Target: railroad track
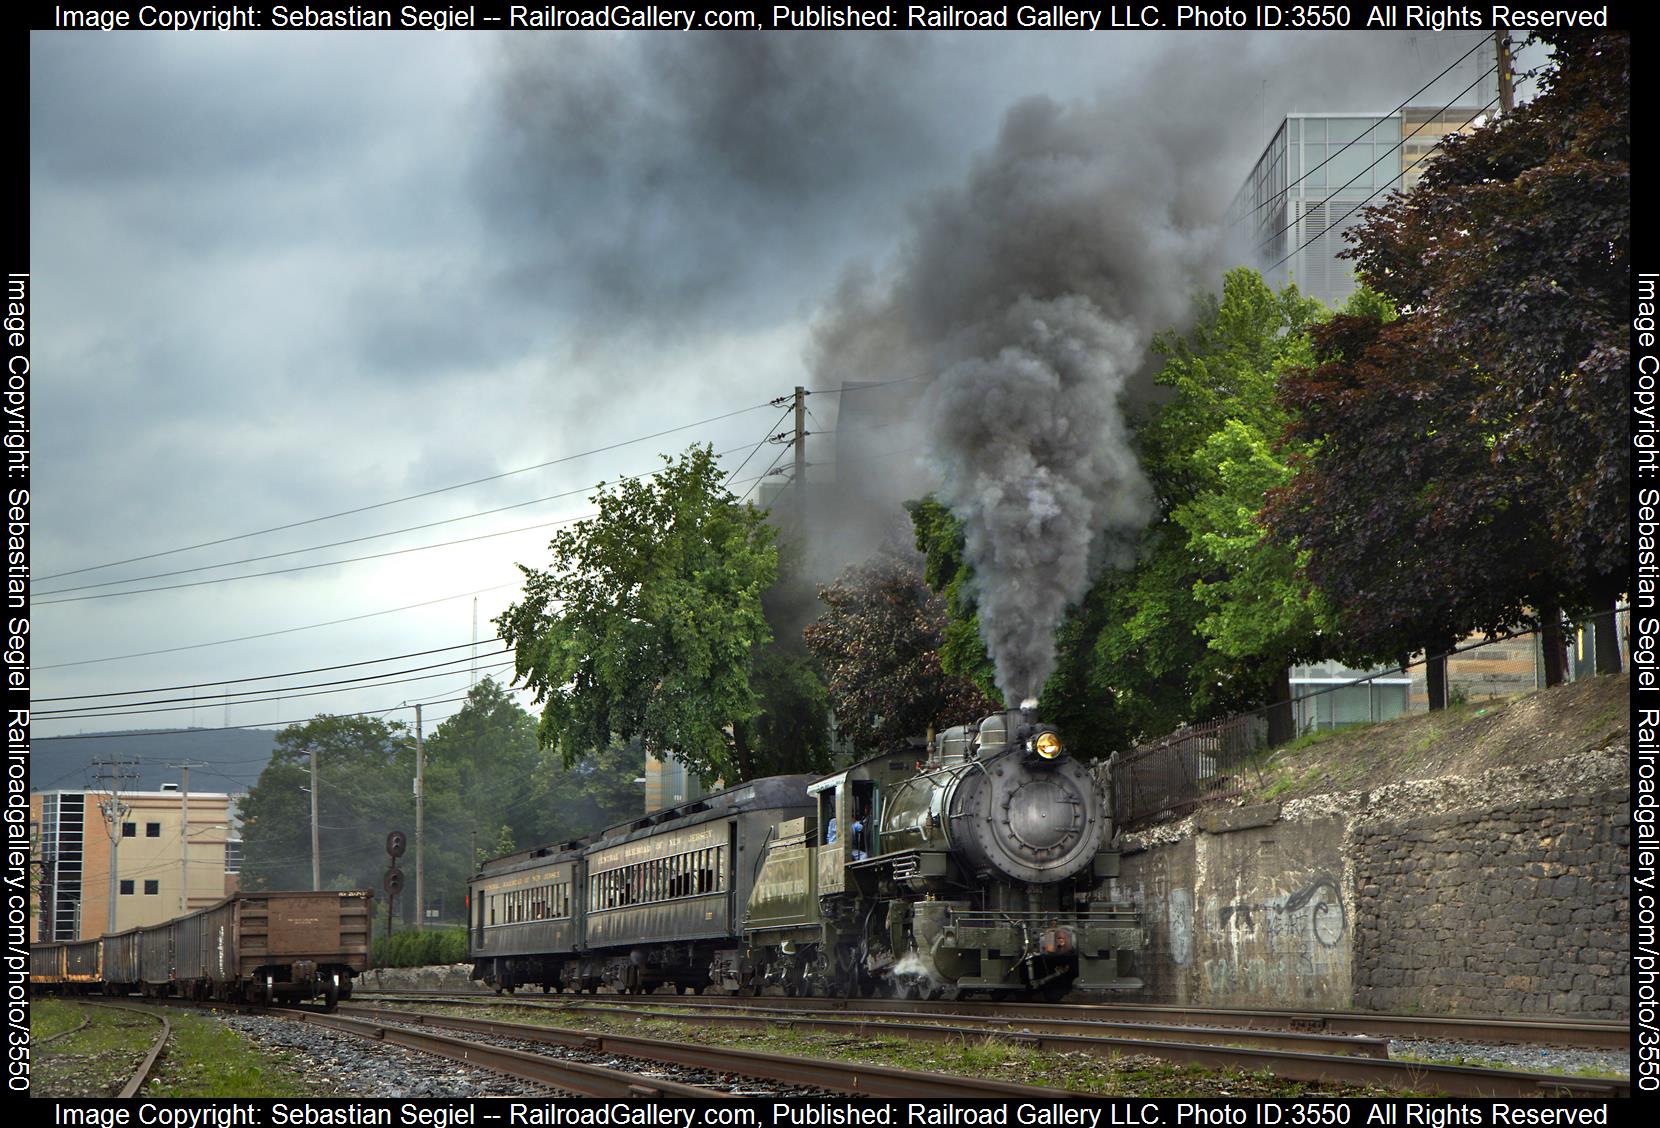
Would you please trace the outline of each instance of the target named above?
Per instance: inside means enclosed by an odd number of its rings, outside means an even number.
[[[555,1012],[567,1011],[646,1015],[682,1020],[687,1016],[671,1012],[689,1010],[701,1021],[742,1025],[809,1026],[822,1029],[841,1029],[867,1037],[879,1033],[937,1040],[958,1040],[990,1037],[1047,1049],[1081,1051],[1108,1056],[1135,1052],[1205,1068],[1269,1072],[1283,1079],[1302,1082],[1373,1085],[1395,1091],[1481,1097],[1544,1096],[1611,1097],[1629,1095],[1629,1081],[1388,1060],[1379,1040],[1277,1033],[1278,1043],[1261,1044],[1266,1032],[1218,1028],[1163,1028],[1164,1032],[1180,1030],[1186,1041],[1157,1037],[1149,1025],[1137,1037],[1035,1030],[1036,1019],[1016,1027],[1008,1012],[1021,1007],[992,1006],[990,1020],[955,1013],[963,1004],[899,1012],[905,1017],[927,1017],[927,1023],[893,1021],[894,1008],[879,1007],[859,1018],[809,1017],[800,1007],[774,1008],[754,1004],[796,1003],[821,1004],[828,1000],[744,1000],[736,1009],[731,999],[647,999],[636,996],[615,996],[603,1004],[590,995],[568,1003],[512,1001],[508,1004]],[[426,1016],[428,1024],[465,1029],[510,1025],[520,1029],[539,1029],[454,1016]],[[552,1029],[547,1035],[554,1039],[621,1037]],[[1106,1024],[1077,1019],[1059,1023],[1069,1029],[1086,1030]],[[873,1000],[857,1000],[829,1009],[829,1014],[862,1008]],[[761,1013],[731,1014],[734,1009]],[[927,1095],[911,1091],[891,1095]],[[1258,1038],[1256,1046],[1240,1044]]]
[[[1138,1050],[1146,1042],[1210,1045],[1223,1035],[1232,1045],[1387,1058],[1387,1042],[1378,1038],[1287,1032],[1061,1019],[1009,1019],[1001,1015],[971,1016],[928,1010],[893,1012],[822,1008],[751,1006],[725,1008],[718,1004],[688,1008],[682,1000],[619,996],[603,1002],[588,998],[541,1001],[490,998],[487,1005],[555,1013],[585,1013],[670,1018],[680,1022],[761,1028],[809,1029],[859,1036],[887,1033],[928,1041],[959,1041],[965,1038],[992,1036],[1042,1049],[1060,1049],[1107,1054]]]
[[[414,1012],[391,1012],[350,1004],[333,1013],[301,1008],[260,1008],[247,1005],[166,1000],[166,1005],[279,1017],[440,1056],[580,1096],[644,1099],[685,1098],[720,1099],[774,1094],[756,1088],[755,1081],[786,1086],[789,1091],[775,1095],[801,1095],[803,1090],[874,1097],[948,1097],[1002,1100],[1057,1100],[1076,1095],[1067,1091],[858,1063],[846,1063],[627,1036],[607,1035],[476,1019],[459,1019]],[[555,1047],[587,1056],[624,1057],[703,1073],[750,1079],[723,1088],[651,1076],[640,1068],[627,1070],[485,1042],[478,1037]]]
[[[1380,1014],[1356,1012],[1182,1007],[1134,1004],[987,1002],[964,1000],[931,1003],[881,998],[864,999],[708,996],[694,997],[600,995],[582,996],[585,1003],[604,1005],[656,1004],[697,1009],[742,1008],[828,1010],[889,1013],[911,1017],[986,1016],[1015,1019],[1211,1027],[1253,1032],[1282,1031],[1371,1038],[1458,1039],[1522,1045],[1548,1045],[1630,1050],[1630,1026],[1611,1022]],[[358,997],[409,998],[506,999],[488,992],[440,991],[358,992]],[[548,1002],[564,996],[547,996]]]
[[[129,1099],[137,1095],[150,1076],[171,1034],[171,1024],[166,1016],[144,1006],[117,1002],[82,1000],[87,1005],[141,1014],[160,1023],[160,1031],[138,1066],[117,1094],[117,1099]]]
[[[427,1027],[583,1050],[681,1066],[697,1067],[773,1082],[872,1098],[940,1098],[1006,1100],[1055,1100],[1076,1097],[1076,1093],[974,1077],[907,1070],[877,1065],[765,1053],[726,1047],[453,1016],[414,1012],[386,1011],[355,1004],[345,1008],[347,1016],[395,1028]]]

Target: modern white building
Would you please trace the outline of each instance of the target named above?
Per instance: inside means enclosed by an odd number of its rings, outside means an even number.
[[[1484,107],[1494,96],[1491,78],[1473,91],[1470,106],[1407,107],[1395,113],[1292,112],[1284,118],[1233,200],[1228,223],[1249,244],[1256,264],[1276,289],[1290,280],[1303,292],[1331,305],[1341,304],[1355,288],[1351,263],[1336,256],[1348,246],[1342,233],[1363,221],[1365,206],[1381,202],[1391,190],[1409,190],[1423,173],[1424,164],[1445,136],[1479,126],[1488,119]]]

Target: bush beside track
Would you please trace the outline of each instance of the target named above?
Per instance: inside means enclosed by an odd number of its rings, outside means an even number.
[[[464,962],[466,958],[466,930],[462,927],[400,932],[374,940],[372,951],[372,964],[378,967],[418,967],[436,964],[452,964]]]

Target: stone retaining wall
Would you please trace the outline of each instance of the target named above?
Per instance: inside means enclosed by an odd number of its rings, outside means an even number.
[[[1629,1018],[1629,797],[1627,748],[1618,745],[1552,761],[1460,777],[1391,784],[1366,792],[1323,795],[1285,804],[1211,812],[1126,836],[1119,892],[1137,902],[1148,937],[1138,965],[1148,1001],[1206,1005],[1363,1008],[1432,1013],[1554,1014],[1613,1019]]]
[[[1602,793],[1508,803],[1489,810],[1365,824],[1354,833],[1359,924],[1354,955],[1355,1004],[1375,1009],[1520,1014],[1569,1014],[1612,1019],[1629,1018],[1629,791],[1613,790]]]

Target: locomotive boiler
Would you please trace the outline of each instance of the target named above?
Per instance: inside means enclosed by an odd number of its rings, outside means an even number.
[[[774,984],[789,993],[1024,996],[1055,997],[1072,989],[1128,989],[1141,986],[1130,970],[1143,938],[1134,910],[1111,896],[1119,864],[1106,797],[1093,771],[1069,754],[1058,732],[1026,707],[946,730],[928,742],[924,757],[878,756],[808,785],[815,813],[782,823],[767,849],[748,902],[744,946],[719,953],[711,974],[716,985],[738,991]]]

